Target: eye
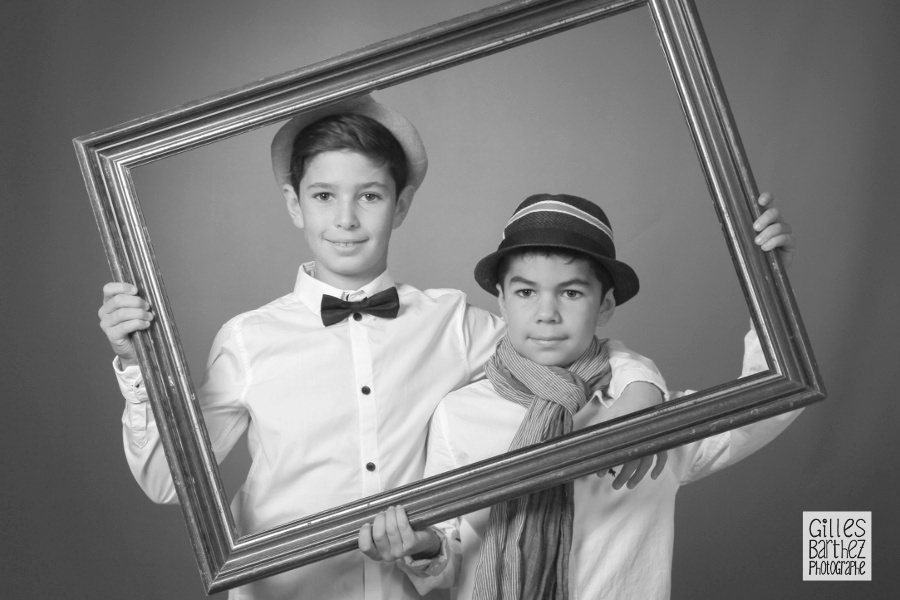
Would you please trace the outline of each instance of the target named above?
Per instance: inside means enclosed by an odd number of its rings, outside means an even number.
[[[373,192],[367,192],[362,195],[362,199],[366,202],[374,202],[379,200],[383,197],[377,193]]]
[[[563,290],[563,294],[565,298],[575,300],[573,299],[578,299],[584,296],[582,292],[578,290],[574,290],[568,289],[570,290]]]
[[[322,201],[326,201],[332,198],[331,192],[324,191],[318,192],[313,195],[314,199]]]
[[[534,296],[535,290],[527,288],[523,288],[514,291],[515,295],[522,298],[530,298]]]

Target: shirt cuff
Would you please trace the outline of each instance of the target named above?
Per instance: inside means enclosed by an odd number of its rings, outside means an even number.
[[[768,366],[756,329],[752,327],[745,336],[744,341],[744,352],[741,377],[745,377],[750,375],[768,370]]]
[[[113,361],[113,366],[117,379],[120,391],[125,399],[131,403],[143,403],[149,400],[143,380],[142,374],[139,366],[130,366],[123,368],[118,356]]]
[[[458,542],[454,543],[441,529],[432,527],[432,531],[436,533],[441,541],[440,551],[436,556],[426,559],[413,560],[409,555],[396,562],[400,570],[407,574],[419,593],[424,595],[435,589],[451,587],[452,582],[447,579],[456,570],[452,567],[448,569],[452,562],[460,560],[460,550]]]

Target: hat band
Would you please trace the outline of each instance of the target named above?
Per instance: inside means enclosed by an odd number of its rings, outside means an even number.
[[[520,248],[532,247],[537,248],[544,247],[568,250],[572,252],[615,259],[616,255],[615,248],[610,239],[608,244],[576,233],[557,230],[521,230],[506,236],[501,242],[498,248],[498,252]]]
[[[550,212],[557,213],[573,217],[582,221],[589,225],[599,229],[613,241],[613,233],[611,228],[604,222],[590,214],[567,203],[553,200],[544,200],[525,207],[513,214],[513,215],[507,223],[504,231],[504,239],[506,236],[505,229],[523,217],[540,212]]]

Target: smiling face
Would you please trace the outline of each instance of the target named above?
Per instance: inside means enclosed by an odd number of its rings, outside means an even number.
[[[316,278],[339,289],[355,290],[370,282],[386,269],[389,243],[392,230],[400,225],[407,214],[414,190],[408,186],[398,196],[393,178],[387,166],[379,163],[362,154],[351,151],[327,151],[316,155],[307,161],[305,172],[295,191],[289,184],[283,188],[289,211],[296,226],[302,230],[316,262]]]
[[[519,354],[541,365],[567,367],[576,360],[587,350],[598,326],[605,324],[613,314],[615,303],[611,289],[604,293],[603,287],[587,259],[538,254],[525,254],[510,259],[502,281],[498,286],[500,311],[507,322],[509,340]]]

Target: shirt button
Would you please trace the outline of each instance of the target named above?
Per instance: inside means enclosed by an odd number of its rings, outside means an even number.
[[[361,313],[357,312],[355,313],[353,313],[353,319],[356,321],[360,321],[362,317]]]
[[[366,464],[366,469],[371,472],[376,470],[376,465],[372,462],[370,462]]]
[[[370,394],[371,390],[368,386],[364,386],[361,388],[361,392],[365,395],[366,395]]]

